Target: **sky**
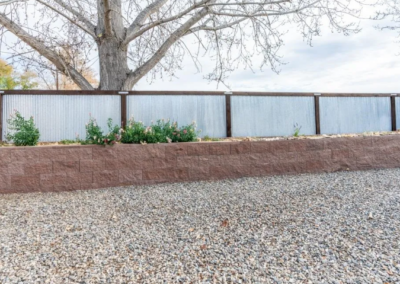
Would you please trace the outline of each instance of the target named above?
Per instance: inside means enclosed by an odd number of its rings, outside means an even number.
[[[311,48],[303,39],[300,33],[294,28],[284,36],[285,47],[281,48],[280,54],[286,64],[281,66],[278,75],[266,67],[262,71],[256,68],[252,71],[240,69],[232,73],[226,82],[229,87],[231,91],[248,91],[307,92],[371,92],[400,93],[400,41],[396,32],[387,30],[381,31],[374,28],[378,23],[371,21],[362,21],[360,25],[362,29],[360,33],[347,36],[332,32],[327,28],[323,28],[321,36],[315,37]],[[214,63],[206,56],[202,61],[202,72],[198,72],[189,58],[184,61],[182,70],[176,72],[177,78],[157,80],[150,85],[144,78],[136,85],[135,90],[216,90],[225,91],[229,88],[223,85],[218,85],[214,82],[209,82],[203,78],[212,67]]]
[[[270,70],[267,65],[262,71],[254,65],[253,71],[241,68],[232,73],[226,81],[228,86],[207,81],[204,76],[213,70],[214,63],[209,57],[201,58],[202,68],[199,72],[189,57],[185,58],[182,65],[182,70],[177,70],[174,78],[156,79],[151,85],[145,77],[135,86],[134,90],[187,90],[204,91],[211,90],[228,91],[295,92],[313,92],[317,93],[330,92],[359,92],[400,93],[400,39],[396,31],[375,29],[377,22],[364,20],[360,22],[361,32],[348,36],[331,32],[328,26],[322,28],[321,36],[315,37],[311,46],[304,41],[299,31],[294,27],[286,27],[290,31],[283,36],[284,44],[279,53],[285,63],[280,68],[279,74]],[[254,57],[254,62],[259,61]]]

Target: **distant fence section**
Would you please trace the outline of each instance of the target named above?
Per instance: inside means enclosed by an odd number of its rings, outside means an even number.
[[[129,92],[107,91],[21,91],[0,91],[0,140],[4,140],[8,131],[6,122],[15,109],[26,117],[33,116],[41,134],[41,141],[51,142],[66,139],[75,139],[77,134],[82,138],[86,137],[85,126],[91,114],[102,128],[107,132],[107,119],[112,117],[114,124],[125,125],[131,117],[148,125],[160,119],[169,119],[183,125],[195,121],[202,137],[207,136],[219,138],[224,137],[262,136],[292,136],[297,128],[301,129],[299,133],[304,135],[358,133],[377,131],[394,131],[400,123],[400,103],[398,94],[353,94],[287,93],[230,92],[166,91],[133,91]]]

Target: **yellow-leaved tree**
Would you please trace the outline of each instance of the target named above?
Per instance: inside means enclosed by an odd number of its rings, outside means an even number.
[[[18,89],[27,90],[36,88],[39,84],[36,80],[37,76],[34,72],[28,71],[24,71],[26,72],[22,73],[15,72],[13,66],[9,65],[4,59],[0,59],[0,89],[9,90]]]

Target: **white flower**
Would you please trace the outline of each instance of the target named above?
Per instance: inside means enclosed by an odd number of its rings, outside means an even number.
[[[97,136],[94,136],[94,140],[98,139],[97,138]]]
[[[172,139],[171,139],[168,137],[166,137],[166,138],[168,142],[168,143],[172,143]]]

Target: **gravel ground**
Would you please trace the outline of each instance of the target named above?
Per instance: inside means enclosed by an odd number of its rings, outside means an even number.
[[[202,182],[57,193],[0,195],[0,283],[265,283],[400,283],[400,169],[388,170],[310,175],[251,178],[213,182]]]

